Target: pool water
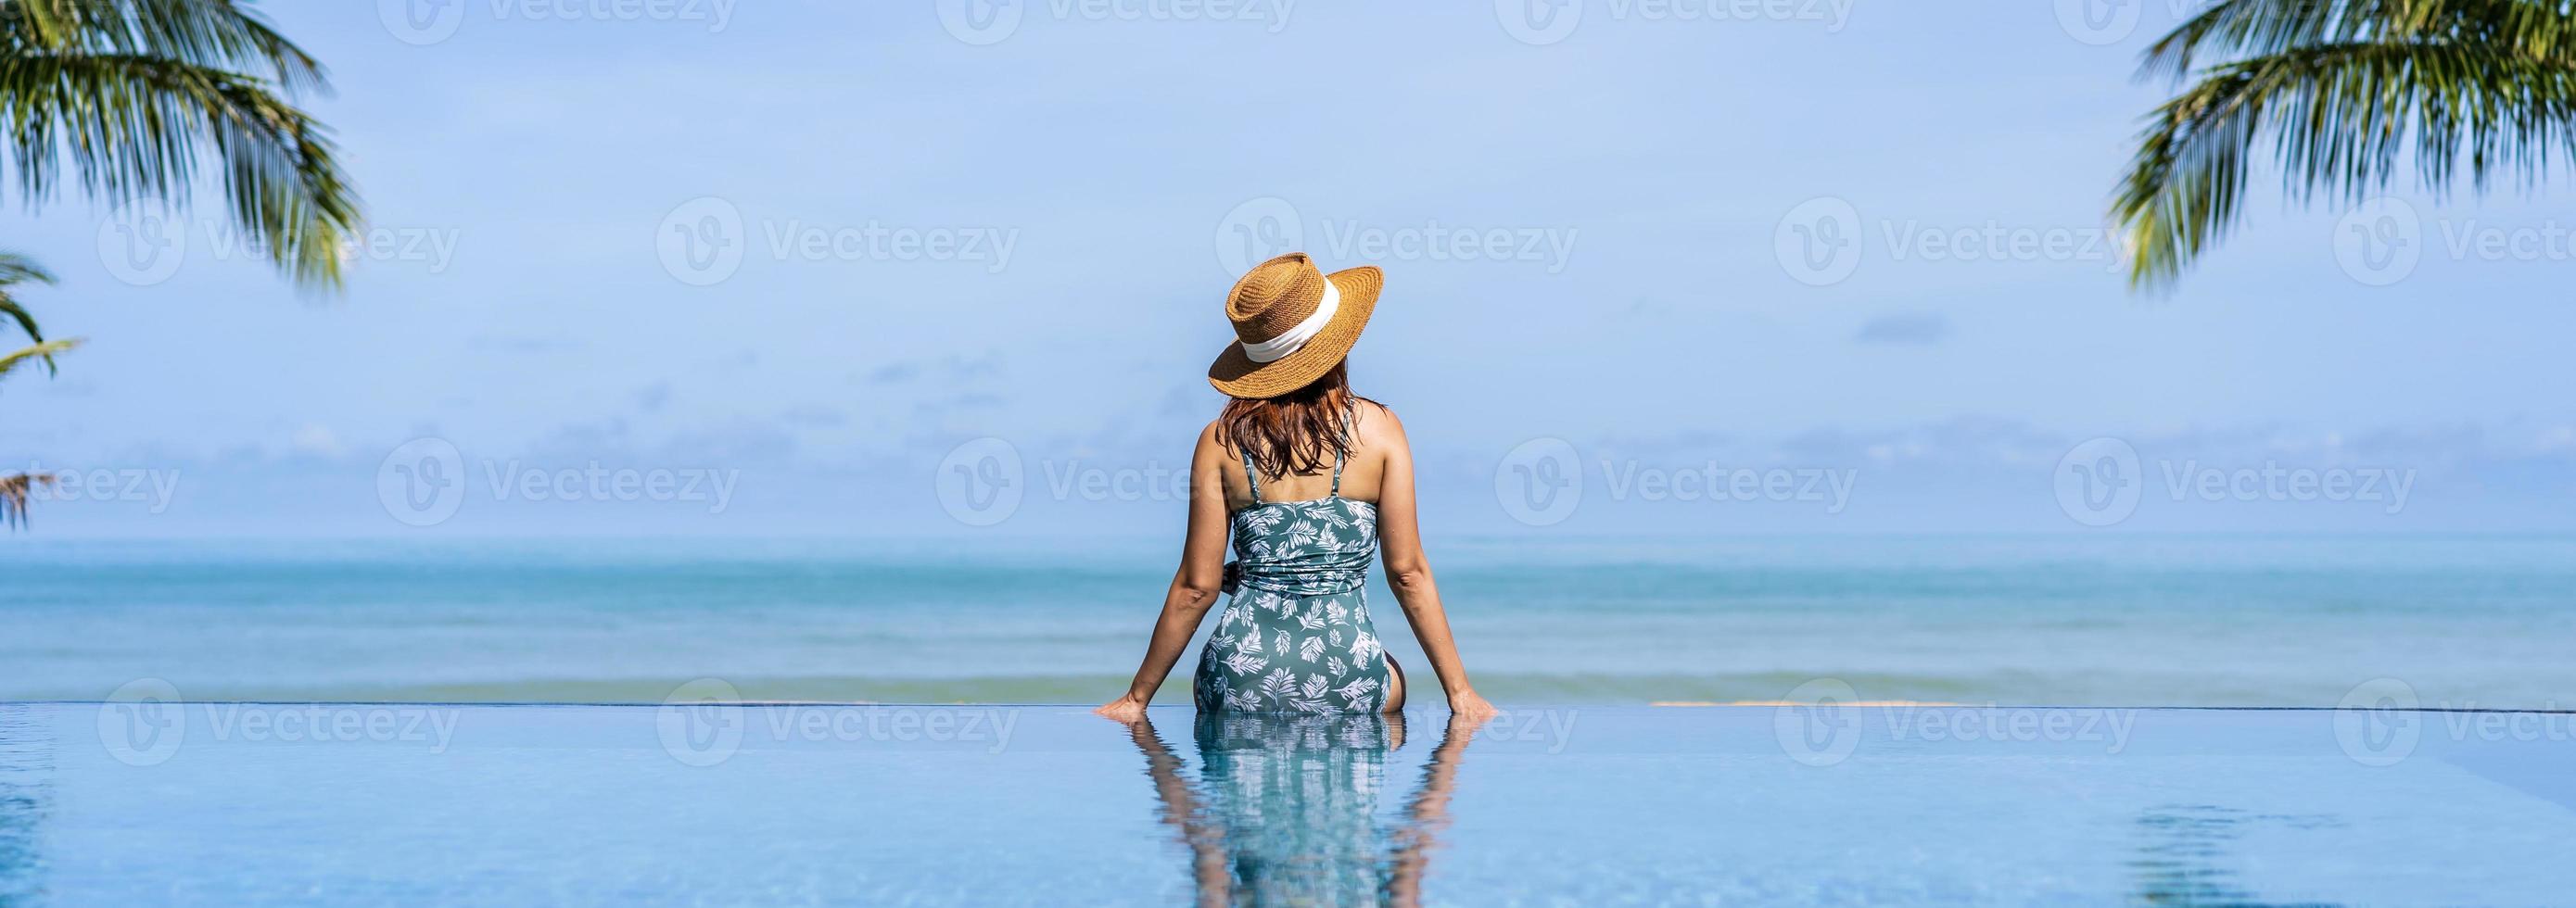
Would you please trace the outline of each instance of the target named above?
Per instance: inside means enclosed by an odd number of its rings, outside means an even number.
[[[147,685],[106,703],[0,704],[0,904],[1106,904],[1593,903],[2030,904],[2567,904],[2576,898],[2565,868],[2576,830],[2576,746],[2568,713],[2305,710],[2032,709],[1910,706],[1541,709],[1466,728],[1444,716],[1208,719],[1168,706],[1131,728],[1067,707],[673,703],[626,706],[281,705],[169,703]]]

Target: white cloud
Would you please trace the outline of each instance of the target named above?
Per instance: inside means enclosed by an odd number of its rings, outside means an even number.
[[[293,433],[291,441],[293,449],[298,453],[328,456],[333,456],[341,453],[342,447],[336,435],[329,427],[316,423],[306,423]]]

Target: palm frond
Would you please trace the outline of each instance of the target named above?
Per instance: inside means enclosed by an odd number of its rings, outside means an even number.
[[[2530,0],[2221,0],[2211,3],[2155,43],[2142,56],[2140,76],[2186,78],[2201,57],[2252,58],[2329,44],[2431,42],[2480,44],[2510,55],[2547,59],[2576,55],[2576,17],[2561,3]]]
[[[41,331],[33,317],[8,291],[8,287],[27,282],[50,284],[55,280],[52,274],[30,259],[18,254],[0,252],[0,315],[16,323],[29,337],[30,341],[43,342]]]
[[[5,354],[0,354],[0,378],[4,378],[19,367],[30,361],[40,361],[45,363],[49,376],[54,372],[53,356],[76,348],[84,342],[82,338],[68,338],[54,341],[40,343]]]
[[[0,316],[5,316],[16,323],[28,336],[30,340],[40,345],[45,342],[41,332],[31,313],[4,292],[0,292]],[[44,360],[47,366],[49,375],[52,374],[54,366],[50,355],[44,355]]]
[[[154,56],[227,70],[278,83],[290,93],[329,94],[327,73],[317,60],[277,32],[262,15],[245,4],[223,0],[5,0],[11,14],[0,28],[0,40],[14,46],[50,53]]]
[[[46,473],[20,473],[0,476],[0,524],[15,529],[26,525],[27,507],[32,491],[38,487],[52,488],[56,481],[55,475]]]
[[[2387,190],[2410,165],[2418,187],[2439,196],[2464,169],[2474,190],[2482,193],[2499,174],[2510,174],[2524,187],[2536,184],[2555,163],[2576,157],[2576,55],[2531,55],[2527,43],[2446,40],[2347,41],[2290,48],[2213,68],[2152,114],[2114,202],[2112,215],[2132,256],[2130,283],[2148,288],[2168,285],[2190,261],[2221,238],[2239,215],[2249,176],[2259,161],[2279,168],[2287,198],[2303,205],[2321,194],[2347,204]],[[2223,7],[2185,24],[2225,39],[2178,39],[2184,42],[2217,40],[2229,47],[2292,43],[2342,26],[2301,21],[2199,25]],[[2526,6],[2497,0],[2474,0],[2457,6]],[[2267,2],[2247,5],[2299,7],[2296,3]]]
[[[43,338],[39,327],[30,313],[10,295],[4,291],[0,291],[0,316],[5,316],[29,336],[29,340],[41,342]]]
[[[54,282],[54,276],[29,258],[13,253],[0,252],[0,315],[13,322],[27,335],[29,340],[41,345],[44,341],[41,329],[31,313],[8,292],[7,288],[20,283],[31,282],[50,284]],[[48,370],[49,377],[54,371],[54,362],[49,354],[40,354]]]
[[[320,67],[246,10],[227,0],[3,0],[17,12],[0,31],[0,116],[10,126],[4,149],[23,205],[36,208],[64,188],[116,205],[143,198],[185,200],[208,169],[220,174],[231,218],[253,243],[302,286],[336,288],[341,280],[341,252],[362,221],[359,204],[325,128],[290,100],[300,88],[327,88]]]
[[[30,258],[16,253],[0,252],[0,288],[28,282],[50,284],[55,282],[54,275]]]

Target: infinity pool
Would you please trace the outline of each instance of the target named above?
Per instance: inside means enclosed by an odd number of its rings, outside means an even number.
[[[1426,712],[1404,719],[1239,719],[1205,722],[1172,707],[1131,729],[1068,707],[768,705],[512,706],[179,704],[142,692],[117,703],[0,704],[0,904],[474,903],[479,904],[1178,904],[1209,896],[1244,903],[1594,904],[1608,902],[1896,904],[2566,904],[2576,901],[2567,855],[2576,838],[2576,744],[2567,713],[1846,707],[1566,708],[1515,714],[1473,730]]]

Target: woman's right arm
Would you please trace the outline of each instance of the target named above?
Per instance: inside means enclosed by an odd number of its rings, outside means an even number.
[[[1129,723],[1143,717],[1144,709],[1181,655],[1221,589],[1227,529],[1227,516],[1221,469],[1226,456],[1212,424],[1202,431],[1192,458],[1186,539],[1180,564],[1171,583],[1145,655],[1127,693],[1096,710],[1101,715]]]

